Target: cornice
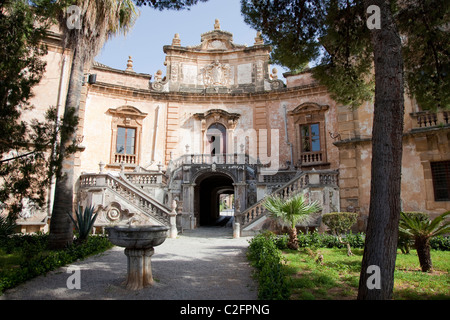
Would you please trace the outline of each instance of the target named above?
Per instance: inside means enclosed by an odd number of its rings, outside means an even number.
[[[144,99],[159,101],[184,102],[196,102],[200,103],[215,102],[220,102],[241,103],[247,101],[269,101],[296,98],[300,96],[324,94],[328,93],[327,88],[316,83],[288,88],[281,88],[277,90],[256,92],[240,93],[199,93],[177,92],[157,92],[146,89],[141,89],[102,82],[97,82],[89,86],[89,91],[92,92],[114,96],[130,97]]]

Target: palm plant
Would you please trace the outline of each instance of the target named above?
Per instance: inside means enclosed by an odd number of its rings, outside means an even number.
[[[432,270],[432,264],[430,252],[430,239],[435,236],[442,235],[450,232],[450,221],[445,220],[450,213],[450,211],[448,211],[431,220],[429,219],[424,219],[419,216],[415,215],[412,216],[402,212],[399,224],[399,231],[413,238],[419,259],[422,272],[427,272]]]
[[[78,240],[82,242],[86,240],[90,233],[92,229],[98,214],[98,212],[94,214],[94,207],[92,206],[86,207],[83,212],[79,204],[78,208],[75,212],[76,217],[76,221],[70,212],[67,213],[69,217],[75,226],[78,233]]]
[[[74,152],[68,152],[76,140],[77,130],[73,128],[73,120],[78,119],[84,73],[85,68],[89,68],[95,56],[99,53],[105,42],[112,36],[119,33],[126,33],[133,25],[138,15],[132,0],[75,0],[70,3],[80,8],[80,14],[81,28],[69,28],[66,21],[73,15],[64,9],[58,15],[58,19],[62,28],[64,48],[70,49],[72,54],[72,64],[67,95],[65,105],[63,122],[61,127],[60,146],[58,157],[62,162],[61,171],[56,174],[55,192],[49,238],[49,247],[53,249],[61,249],[73,242],[73,236],[71,222],[66,213],[73,210],[74,164],[75,156]],[[58,0],[63,4],[66,0]]]
[[[270,196],[263,203],[264,207],[269,211],[269,216],[279,221],[283,225],[287,226],[289,231],[289,240],[287,245],[289,249],[298,250],[298,242],[296,224],[301,223],[309,222],[312,218],[312,214],[321,210],[321,208],[316,201],[309,203],[305,200],[303,194],[297,194],[287,199],[283,199],[277,195]]]
[[[15,221],[14,217],[9,215],[5,216],[2,216],[0,211],[0,239],[5,238],[10,235],[13,234],[17,226],[15,222]]]

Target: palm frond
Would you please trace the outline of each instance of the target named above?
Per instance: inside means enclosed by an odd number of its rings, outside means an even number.
[[[438,216],[431,221],[429,227],[432,230],[436,229],[445,219],[450,213],[450,211],[448,211]],[[447,225],[450,223],[449,221],[447,221],[443,223],[445,224],[443,225]]]
[[[267,197],[263,203],[263,205],[267,210],[270,217],[277,219],[281,218],[283,215],[283,200],[278,196],[269,196],[271,197]]]
[[[64,48],[77,49],[83,52],[86,63],[89,64],[99,52],[107,40],[113,36],[119,34],[127,34],[133,26],[139,15],[139,11],[136,8],[133,0],[77,0],[71,3],[75,5],[80,9],[81,23],[81,29],[71,28],[73,29],[64,28],[63,38]],[[61,25],[65,26],[71,15],[64,9],[59,13],[58,18]]]
[[[413,236],[421,236],[432,237],[437,235],[441,235],[449,232],[450,226],[450,221],[445,221],[445,218],[450,214],[450,210],[438,216],[432,220],[428,219],[423,219],[418,216],[409,216],[405,213],[401,212],[401,218],[399,224],[399,231],[404,232],[408,235]]]
[[[269,212],[269,216],[278,220],[284,224],[288,225],[291,227],[295,227],[296,224],[300,222],[306,222],[312,218],[310,214],[320,211],[321,209],[317,202],[307,203],[302,194],[298,194],[286,199],[281,199],[278,195],[270,196],[265,200],[263,205]]]

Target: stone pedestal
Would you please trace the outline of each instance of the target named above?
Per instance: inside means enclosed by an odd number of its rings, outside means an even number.
[[[126,288],[130,290],[138,290],[143,288],[149,286],[153,285],[153,281],[151,265],[151,257],[154,253],[154,249],[155,248],[151,247],[146,249],[134,249],[126,248],[124,252],[127,257],[127,275]]]
[[[137,290],[153,284],[153,281],[150,257],[154,254],[154,247],[161,245],[166,240],[169,227],[165,226],[147,226],[124,226],[106,227],[105,230],[107,231],[109,240],[115,245],[125,247],[124,253],[127,257],[127,275],[126,288],[130,290]]]

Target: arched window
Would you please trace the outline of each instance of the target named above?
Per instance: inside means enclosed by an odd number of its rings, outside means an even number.
[[[206,132],[206,138],[208,142],[209,146],[209,153],[213,156],[220,154],[226,154],[227,150],[226,151],[227,141],[227,135],[225,126],[221,124],[216,122],[209,126]]]

